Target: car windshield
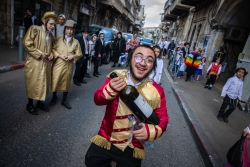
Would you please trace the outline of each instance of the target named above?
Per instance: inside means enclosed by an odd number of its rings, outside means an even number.
[[[145,38],[144,37],[142,41],[145,42],[149,43],[153,43],[153,40],[151,39]]]
[[[112,31],[107,29],[103,29],[99,32],[102,33],[104,33],[105,41],[108,41],[111,37]]]
[[[91,36],[93,34],[99,34],[99,31],[103,28],[94,27],[90,27],[90,32]]]

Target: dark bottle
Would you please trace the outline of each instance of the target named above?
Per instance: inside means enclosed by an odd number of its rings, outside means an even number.
[[[135,87],[131,85],[127,85],[120,93],[120,97],[121,99],[133,113],[141,122],[147,122],[156,125],[158,125],[160,121],[157,115],[154,113],[152,108],[143,97],[137,90]],[[110,75],[111,78],[113,78],[117,77],[117,74],[114,72],[113,71]]]

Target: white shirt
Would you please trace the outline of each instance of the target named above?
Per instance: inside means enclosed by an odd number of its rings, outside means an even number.
[[[128,81],[127,85],[130,85],[136,87],[136,88],[148,78],[143,79],[141,82],[140,82],[136,84],[135,85],[130,75],[130,71],[128,71],[127,74]]]
[[[46,34],[46,45],[48,45],[50,38],[49,33],[51,32],[47,31],[46,30],[44,26],[43,24],[42,27]]]
[[[88,48],[89,48],[87,39],[83,36],[83,39],[85,47],[85,54],[88,54]]]
[[[164,42],[165,41],[160,40],[158,43],[158,45],[162,50]]]
[[[208,73],[209,71],[212,67],[212,65],[211,63],[207,70]],[[221,71],[221,67],[220,65],[218,72],[218,76],[219,75]],[[215,65],[219,65],[219,63],[215,63]]]
[[[156,61],[157,61],[157,65],[156,70],[154,70],[150,73],[149,77],[153,80],[158,83],[160,83],[162,74],[163,66],[164,64],[162,59],[161,58],[157,58]]]
[[[164,48],[167,49],[168,49],[168,47],[170,43],[169,41],[165,41],[164,44]]]
[[[199,69],[203,69],[203,66],[207,65],[206,64],[202,62],[201,62],[198,68]]]
[[[222,91],[221,96],[225,97],[227,95],[232,99],[234,99],[239,98],[237,99],[241,100],[242,92],[243,85],[243,81],[239,78],[236,76],[229,78],[226,83],[223,87]]]
[[[181,62],[180,68],[179,71],[185,71],[186,66],[184,62]]]
[[[66,43],[67,46],[70,41],[71,41],[72,37],[69,37],[65,35]]]

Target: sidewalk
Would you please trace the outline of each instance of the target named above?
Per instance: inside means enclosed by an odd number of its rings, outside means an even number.
[[[10,71],[15,69],[24,67],[25,61],[19,61],[18,58],[18,48],[16,46],[4,45],[0,45],[0,73]]]
[[[191,81],[185,82],[185,76],[179,79],[177,77],[176,82],[173,82],[172,78],[169,73],[165,66],[164,71],[173,89],[182,109],[184,115],[197,142],[202,155],[206,166],[224,166],[227,161],[226,156],[227,152],[232,145],[240,138],[242,131],[250,122],[250,116],[243,111],[241,111],[237,108],[228,118],[229,122],[228,123],[222,122],[217,119],[218,112],[222,103],[222,99],[220,96],[221,90],[223,86],[216,83],[212,89],[210,90],[204,88],[206,80],[203,76],[200,78],[199,82],[195,82],[192,78]],[[167,59],[163,59],[167,66]]]

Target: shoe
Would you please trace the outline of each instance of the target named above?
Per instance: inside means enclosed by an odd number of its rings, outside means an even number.
[[[204,88],[208,88],[207,84]]]
[[[93,76],[98,77],[100,77],[95,73],[94,72]]]
[[[118,67],[121,67],[121,64],[118,64]]]
[[[76,80],[73,80],[73,83],[78,86],[81,86],[80,82]]]
[[[50,106],[54,106],[55,105],[57,101],[57,97],[53,98],[55,97],[53,97],[50,103]]]
[[[179,76],[178,78],[180,78]]]
[[[87,78],[91,78],[92,77],[88,74],[85,74],[86,79]]]
[[[189,80],[185,79],[186,82]]]
[[[223,117],[223,121],[226,123],[228,123],[228,119],[225,117]]]
[[[83,80],[80,82],[85,84],[88,83],[84,80]]]
[[[98,72],[95,74],[100,75],[102,74]]]
[[[197,78],[196,81],[197,82],[198,82]]]
[[[37,102],[36,107],[42,109],[44,111],[49,112],[50,111],[48,107],[46,107],[44,103],[40,102]]]
[[[63,101],[62,103],[61,101],[61,106],[62,104],[65,108],[70,109],[72,108],[68,102],[67,101]]]
[[[208,90],[211,90],[211,87],[208,87]]]
[[[217,117],[218,120],[221,121],[223,120],[223,118],[221,114],[218,114]]]
[[[117,67],[114,65],[110,66],[113,67]]]
[[[38,113],[34,106],[32,105],[27,104],[26,106],[26,110],[31,114],[34,115],[38,115]]]

